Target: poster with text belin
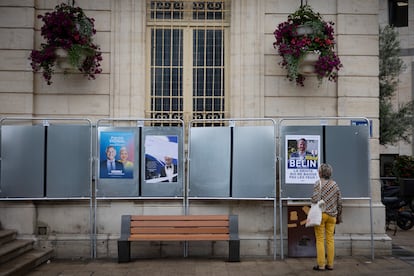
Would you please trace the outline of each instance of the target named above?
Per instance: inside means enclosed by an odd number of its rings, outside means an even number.
[[[318,170],[320,159],[319,160],[320,146],[320,135],[286,135],[285,145],[286,151],[285,178],[285,183],[289,183],[312,184],[319,179]]]

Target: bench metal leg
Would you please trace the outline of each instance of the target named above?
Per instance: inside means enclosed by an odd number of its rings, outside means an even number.
[[[240,240],[229,240],[229,257],[228,261],[231,262],[240,262]]]
[[[118,240],[118,262],[120,263],[129,262],[130,260],[130,241],[122,241]]]
[[[232,262],[239,262],[240,260],[240,240],[238,234],[238,216],[236,215],[230,215],[229,218],[229,229],[230,233],[229,248],[229,261]]]

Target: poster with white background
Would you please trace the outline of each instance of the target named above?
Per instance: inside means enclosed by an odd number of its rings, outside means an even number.
[[[314,184],[319,179],[318,170],[320,159],[319,160],[320,146],[320,135],[286,135],[285,142],[286,153],[285,174],[285,183],[304,184]]]

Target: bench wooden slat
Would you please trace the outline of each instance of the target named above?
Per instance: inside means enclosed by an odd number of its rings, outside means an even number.
[[[173,234],[169,235],[165,234],[131,234],[131,235],[128,240],[131,241],[147,240],[158,241],[194,241],[217,240],[229,240],[229,235],[227,234],[190,234],[192,235],[184,234]]]
[[[149,233],[147,234],[175,233],[179,234],[188,233],[192,234],[197,233],[201,234],[204,233],[208,233],[219,234],[217,233],[225,234],[229,233],[229,231],[227,227],[205,227],[201,228],[185,227],[145,227],[143,228],[131,228],[131,234],[144,234]]]
[[[177,220],[181,221],[186,220],[192,221],[197,220],[204,220],[202,221],[211,220],[224,220],[228,221],[228,219],[229,219],[227,215],[184,215],[186,216],[180,215],[131,215],[131,221],[138,221],[142,220],[146,221],[151,220]]]
[[[168,226],[183,227],[213,227],[217,226],[228,227],[229,223],[228,221],[186,221],[188,220],[182,221],[175,220],[171,221],[157,221],[153,220],[155,221],[131,221],[131,228],[136,227],[153,227],[151,226],[158,227]]]

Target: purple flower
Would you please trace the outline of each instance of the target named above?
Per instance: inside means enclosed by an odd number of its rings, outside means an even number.
[[[33,50],[30,56],[32,69],[36,72],[42,70],[42,75],[49,85],[51,84],[51,78],[54,71],[53,70],[57,57],[55,52],[57,48],[62,48],[67,50],[72,57],[69,61],[75,61],[79,71],[90,79],[94,79],[96,74],[101,73],[100,63],[102,60],[102,55],[97,45],[93,43],[92,38],[96,33],[94,26],[94,19],[86,16],[81,8],[62,3],[56,6],[52,12],[47,12],[43,15],[38,16],[43,22],[41,29],[41,36],[47,41],[41,45],[40,50]],[[86,54],[85,60],[81,61],[79,57]]]
[[[287,78],[291,81],[295,81],[297,85],[304,86],[305,77],[298,72],[300,62],[308,52],[316,52],[320,54],[319,60],[315,63],[315,72],[320,82],[325,77],[332,81],[336,81],[338,76],[338,72],[342,66],[341,62],[334,50],[335,42],[333,22],[327,22],[323,21],[319,13],[315,13],[308,5],[304,5],[295,12],[289,15],[287,21],[280,23],[274,32],[274,35],[276,40],[273,44],[274,48],[277,48],[279,54],[282,58],[280,65],[288,71]],[[312,28],[313,33],[299,36],[297,29],[303,25]]]

